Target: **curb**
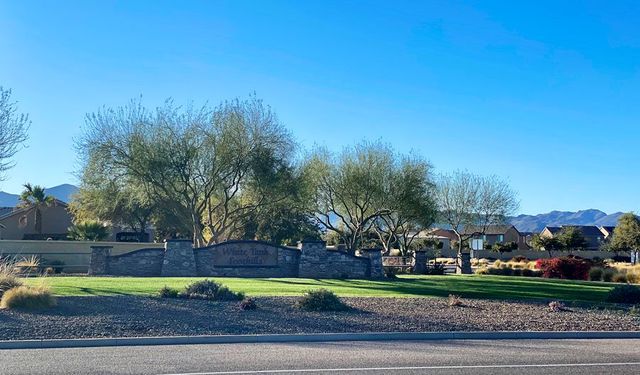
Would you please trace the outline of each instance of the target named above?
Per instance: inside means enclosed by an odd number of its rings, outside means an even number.
[[[281,343],[314,342],[365,341],[438,340],[502,340],[561,339],[640,339],[640,331],[568,331],[564,332],[548,331],[507,331],[477,332],[402,332],[380,333],[335,333],[303,334],[276,334],[240,335],[184,336],[137,337],[81,339],[22,340],[0,341],[0,350],[7,349],[77,348],[94,347],[127,346],[178,345],[212,344],[249,343]]]

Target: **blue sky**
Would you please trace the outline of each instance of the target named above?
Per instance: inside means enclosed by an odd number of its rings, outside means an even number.
[[[33,122],[28,148],[18,154],[17,163],[0,189],[16,193],[24,181],[50,186],[74,181],[75,157],[72,139],[80,133],[84,115],[104,105],[115,106],[141,95],[150,107],[171,96],[181,103],[217,102],[255,92],[269,104],[305,148],[320,143],[336,150],[365,138],[390,142],[398,151],[421,153],[440,171],[459,169],[504,176],[519,193],[522,213],[599,208],[606,212],[639,210],[640,65],[640,1],[534,1],[530,2],[480,1],[179,1],[0,1],[0,85],[12,88],[21,110],[29,113]]]

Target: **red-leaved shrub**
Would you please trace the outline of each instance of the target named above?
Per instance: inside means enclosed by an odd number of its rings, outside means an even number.
[[[542,276],[546,278],[572,279],[583,280],[587,280],[590,268],[592,267],[592,263],[584,259],[567,257],[559,257],[561,258],[542,259],[538,259],[536,265],[542,272]]]

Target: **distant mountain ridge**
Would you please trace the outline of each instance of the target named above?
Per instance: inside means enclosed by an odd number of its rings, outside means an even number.
[[[56,186],[49,188],[45,188],[45,193],[54,197],[59,200],[67,203],[70,202],[72,195],[76,193],[78,189],[77,187],[71,184],[64,184]],[[19,202],[19,194],[13,194],[5,192],[0,191],[0,207],[15,207]]]
[[[561,211],[553,211],[548,213],[535,215],[521,215],[511,218],[509,222],[522,232],[540,232],[546,226],[558,226],[567,224],[580,225],[615,226],[619,218],[624,213],[618,212],[609,215],[602,211],[595,209],[588,209],[575,212]]]

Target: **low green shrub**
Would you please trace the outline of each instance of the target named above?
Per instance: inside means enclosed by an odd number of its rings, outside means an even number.
[[[425,275],[444,275],[445,273],[445,268],[443,263],[440,263],[436,262],[436,263],[428,265]]]
[[[522,276],[527,277],[541,277],[542,273],[542,272],[538,270],[534,270],[526,268],[528,269],[522,269]]]
[[[632,285],[620,285],[613,288],[609,293],[606,300],[608,302],[615,303],[636,304],[640,304],[640,287]]]
[[[160,298],[178,298],[179,296],[179,291],[175,289],[170,288],[166,286],[162,287],[164,288],[161,288],[158,294]]]
[[[63,272],[65,264],[65,262],[60,260],[55,260],[48,262],[49,268],[52,268],[54,274],[59,274]]]
[[[313,311],[344,311],[349,309],[349,306],[344,303],[333,291],[325,289],[308,290],[297,303],[296,306],[302,310]]]
[[[603,271],[602,277],[602,281],[608,282],[612,282],[613,278],[617,273],[617,271],[613,268],[605,268]]]
[[[257,305],[253,299],[251,298],[244,298],[239,304],[239,308],[242,310],[253,310],[257,309]]]
[[[19,286],[8,290],[4,293],[0,302],[0,308],[7,309],[19,309],[38,310],[50,308],[56,305],[56,301],[55,298],[49,289],[45,287],[35,287]]]
[[[523,276],[523,269],[521,268],[513,268],[512,271],[512,275],[515,276]]]
[[[589,270],[588,277],[590,281],[601,281],[603,277],[604,270],[600,267],[593,267]]]
[[[221,301],[240,301],[245,297],[243,293],[238,292],[234,292],[225,286],[217,283],[211,280],[207,279],[195,282],[187,286],[183,292],[179,293],[179,297],[194,299],[199,299]]]

